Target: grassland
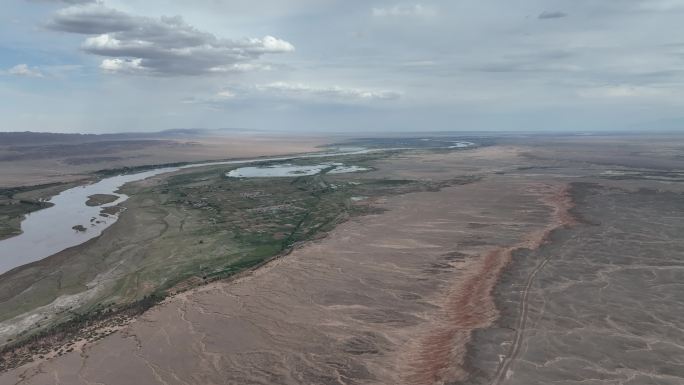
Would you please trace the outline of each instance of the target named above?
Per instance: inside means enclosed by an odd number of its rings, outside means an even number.
[[[363,214],[371,210],[367,204],[355,203],[353,198],[362,196],[366,199],[409,192],[438,189],[444,184],[392,179],[362,179],[353,174],[343,175],[321,175],[280,178],[230,178],[225,176],[227,168],[219,167],[171,176],[155,186],[140,188],[133,186],[124,191],[141,199],[158,200],[158,207],[169,212],[181,212],[183,218],[178,224],[178,231],[168,243],[175,245],[190,245],[175,258],[164,257],[159,259],[161,271],[148,264],[144,281],[164,282],[156,287],[166,290],[180,284],[184,287],[199,278],[206,280],[225,277],[258,264],[274,256],[285,252],[299,242],[316,238],[350,216]],[[369,167],[373,160],[387,156],[375,154],[341,157],[335,160]],[[307,164],[317,162],[310,159],[287,163]],[[148,294],[141,291],[138,296]]]
[[[108,194],[95,194],[91,196],[90,196],[88,200],[84,203],[89,206],[98,206],[116,201],[118,198],[117,196]]]

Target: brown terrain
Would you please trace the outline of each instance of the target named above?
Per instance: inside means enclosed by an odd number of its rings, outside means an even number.
[[[108,137],[63,135],[38,134],[24,140],[11,140],[0,133],[0,188],[73,181],[88,178],[90,173],[98,170],[182,162],[194,162],[290,154],[317,151],[321,150],[318,146],[326,144],[330,139],[294,136],[279,136],[269,135],[257,136],[238,133],[219,136],[196,135],[179,137],[159,134],[143,138],[123,136]]]
[[[684,300],[681,290],[684,243],[680,238],[684,227],[681,179],[684,168],[684,142],[679,138],[652,138],[645,144],[642,138],[560,138],[509,138],[491,146],[466,151],[405,153],[374,162],[374,171],[352,177],[446,181],[473,175],[472,183],[378,198],[363,203],[382,210],[348,219],[321,238],[298,246],[290,253],[232,279],[218,281],[171,296],[141,316],[104,333],[109,335],[94,342],[73,344],[64,354],[40,359],[0,374],[0,384],[448,384],[684,384]]]

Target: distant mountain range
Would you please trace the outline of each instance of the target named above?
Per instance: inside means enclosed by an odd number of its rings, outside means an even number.
[[[142,133],[83,134],[73,133],[59,133],[37,132],[26,131],[24,132],[0,132],[0,146],[5,145],[30,145],[53,144],[72,144],[105,141],[139,140],[144,139],[170,139],[184,137],[223,136],[237,133],[256,132],[259,131],[240,129],[229,129],[231,128],[220,129],[188,128],[190,129],[173,129],[156,132]]]

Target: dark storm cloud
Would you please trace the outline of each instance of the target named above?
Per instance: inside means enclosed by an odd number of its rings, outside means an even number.
[[[92,35],[84,41],[82,48],[85,52],[109,58],[102,61],[101,68],[109,72],[168,75],[193,75],[216,72],[225,72],[243,70],[247,64],[265,54],[292,52],[295,48],[286,41],[270,36],[237,40],[219,38],[213,34],[201,31],[186,23],[180,16],[172,17],[162,17],[158,19],[133,15],[97,4],[67,8],[58,12],[48,24],[49,28],[54,30],[87,35]]]
[[[545,19],[554,19],[563,18],[567,17],[567,14],[561,11],[545,11],[538,15],[538,19],[544,20]]]
[[[99,34],[132,30],[139,25],[141,20],[137,22],[134,17],[117,10],[100,6],[90,6],[86,7],[74,7],[65,9],[58,12],[52,20],[48,24],[48,28],[59,31],[83,34]]]

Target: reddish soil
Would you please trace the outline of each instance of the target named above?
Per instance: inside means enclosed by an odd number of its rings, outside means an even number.
[[[513,252],[520,249],[536,249],[546,242],[553,231],[559,228],[576,223],[570,211],[573,205],[567,186],[540,185],[534,189],[540,195],[539,199],[551,209],[550,222],[544,229],[527,234],[521,242],[510,247],[500,248],[490,251],[470,267],[465,275],[466,279],[458,281],[447,291],[443,308],[444,313],[440,320],[434,323],[433,328],[420,340],[415,353],[411,354],[415,359],[411,360],[404,378],[406,384],[422,385],[441,384],[447,378],[464,379],[467,374],[463,368],[467,345],[474,330],[491,326],[498,316],[492,292],[502,272],[511,260]]]

